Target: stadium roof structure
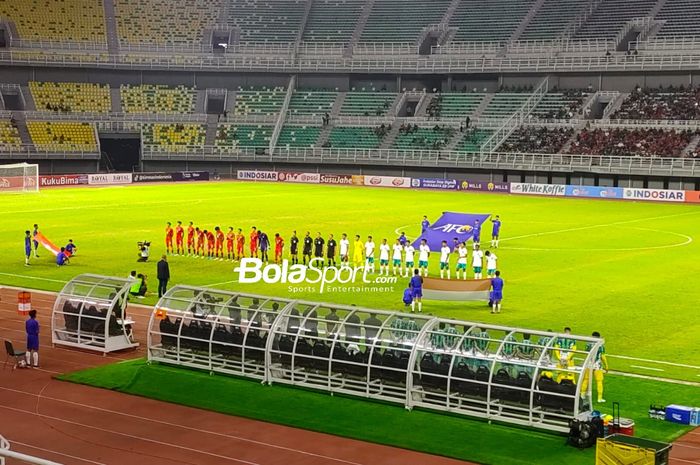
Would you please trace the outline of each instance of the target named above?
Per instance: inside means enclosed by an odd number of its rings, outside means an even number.
[[[581,398],[582,393],[590,400],[590,382],[583,393],[582,381],[594,367],[596,353],[604,341],[600,339],[432,317],[428,315],[385,311],[357,307],[279,298],[187,286],[175,286],[159,300],[151,318],[148,333],[148,357],[150,362],[159,362],[260,380],[265,383],[279,383],[401,404],[410,409],[417,407],[562,432],[568,431],[570,419],[590,413],[592,405]]]
[[[70,280],[59,293],[55,301],[52,314],[52,344],[62,345],[106,353],[136,347],[140,345],[132,339],[131,323],[126,314],[128,291],[133,282],[131,279],[101,276],[92,274],[81,274]]]

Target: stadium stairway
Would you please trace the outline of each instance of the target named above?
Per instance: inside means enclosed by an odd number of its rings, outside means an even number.
[[[110,87],[111,105],[111,111],[116,113],[120,113],[123,111],[121,99],[121,92],[119,87]]]
[[[401,123],[397,120],[392,123],[392,128],[385,136],[382,140],[379,146],[379,149],[389,149],[393,147],[395,141],[399,134],[399,130],[401,125]]]
[[[20,88],[24,102],[24,111],[37,111],[36,104],[31,91],[28,86],[20,86]]]
[[[511,42],[518,40],[528,25],[535,16],[539,11],[545,0],[536,0],[536,2],[532,5],[530,9],[518,26],[513,32],[508,40]]]
[[[359,42],[361,36],[370,15],[373,7],[375,3],[375,0],[367,0],[363,7],[362,12],[356,24],[347,49],[347,53],[352,54],[353,47]]]
[[[619,110],[622,104],[627,98],[631,94],[622,92],[617,95],[617,96],[614,100],[610,101],[604,110],[604,115],[608,116],[602,119],[610,119],[610,116]]]
[[[427,116],[426,114],[427,110],[435,95],[436,94],[430,93],[425,93],[421,98],[416,106],[414,112],[414,116],[419,117]]]
[[[105,19],[106,34],[108,50],[110,54],[118,54],[120,46],[116,18],[114,0],[103,0],[104,13]]]
[[[206,90],[194,90],[195,94],[195,104],[194,113],[206,113],[205,105],[206,99]]]
[[[493,93],[489,93],[485,95],[485,96],[482,100],[479,106],[475,109],[471,118],[473,118],[472,119],[481,117],[482,114],[485,110],[490,104],[493,99],[495,94]]]
[[[219,115],[209,114],[206,121],[206,129],[204,145],[207,146],[212,146],[216,145],[216,140],[218,133],[218,129]]]
[[[700,135],[695,135],[691,140],[691,141],[688,145],[683,151],[681,155],[682,157],[686,157],[690,155],[695,152],[697,148],[700,143]]]
[[[331,117],[331,124],[328,125],[322,128],[315,145],[317,147],[323,147],[324,144],[329,141],[331,133],[333,129],[335,120],[336,122],[338,118],[347,93],[345,92],[338,92],[329,112],[329,114]]]
[[[237,91],[229,89],[227,92],[226,98],[225,111],[229,114],[234,114],[237,95]]]
[[[27,127],[25,113],[23,112],[15,112],[13,115],[15,119],[17,126],[18,131],[22,144],[29,145],[33,144],[32,140]]]
[[[443,150],[447,152],[456,151],[458,147],[463,140],[465,134],[457,130],[451,138],[446,145]]]
[[[307,26],[311,10],[313,6],[314,0],[307,0],[305,6],[304,12],[302,17],[300,21],[299,28],[297,32],[297,35],[295,39],[295,48],[299,46],[302,41],[306,27]]]

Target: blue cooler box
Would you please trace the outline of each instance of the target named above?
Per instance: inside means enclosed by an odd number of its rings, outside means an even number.
[[[689,425],[691,421],[691,416],[693,412],[693,409],[689,407],[677,405],[670,405],[666,407],[665,414],[665,420],[676,423],[687,425]]]

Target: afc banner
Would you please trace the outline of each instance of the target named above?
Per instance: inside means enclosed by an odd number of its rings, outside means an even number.
[[[465,242],[472,238],[474,234],[474,226],[477,220],[483,226],[484,222],[489,218],[490,214],[474,214],[450,212],[443,212],[442,216],[432,224],[428,228],[419,238],[414,241],[413,245],[417,250],[422,239],[426,239],[431,251],[437,253],[440,251],[442,241],[446,241],[450,247],[454,247],[453,239],[457,238],[458,242]]]

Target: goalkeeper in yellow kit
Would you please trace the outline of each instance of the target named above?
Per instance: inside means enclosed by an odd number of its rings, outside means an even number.
[[[596,382],[598,403],[603,403],[606,401],[603,397],[604,387],[604,373],[608,373],[608,364],[604,345],[601,344],[596,353],[594,358],[593,371],[593,375]],[[581,396],[585,397],[587,393],[588,383],[589,382],[590,370],[585,370],[581,387]],[[600,333],[596,331],[592,333],[592,337],[600,338]],[[586,347],[587,352],[592,349],[592,345],[590,342]]]

